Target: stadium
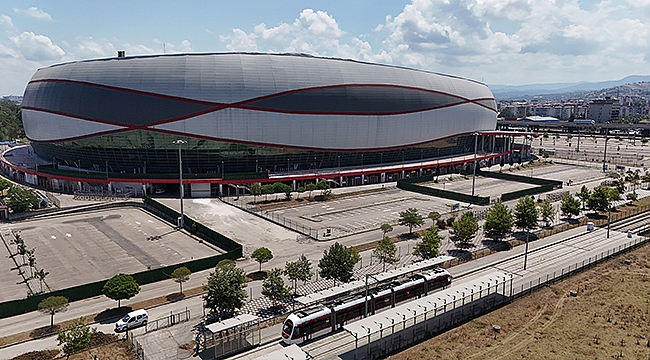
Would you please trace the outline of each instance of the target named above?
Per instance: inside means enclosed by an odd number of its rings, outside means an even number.
[[[512,151],[509,135],[496,133],[496,104],[489,87],[476,81],[414,69],[355,61],[295,54],[238,53],[211,53],[118,57],[65,63],[39,69],[26,86],[22,107],[22,120],[34,154],[42,160],[37,170],[19,169],[4,157],[3,169],[26,174],[26,182],[66,191],[80,187],[130,184],[145,189],[153,184],[178,183],[179,159],[191,193],[210,195],[220,192],[223,184],[277,181],[302,182],[320,178],[333,178],[336,186],[398,180],[411,171],[423,172],[440,166],[440,159],[457,159],[463,163],[479,149],[483,155]]]

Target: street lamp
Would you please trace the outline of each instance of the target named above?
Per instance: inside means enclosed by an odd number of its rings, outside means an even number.
[[[380,282],[379,281],[374,275],[370,274],[366,274],[365,285],[365,308],[364,317],[365,319],[368,315],[368,279],[369,277],[373,278],[376,282]]]
[[[476,195],[475,194],[475,181],[476,177],[477,157],[477,145],[478,133],[474,133],[475,139],[474,158],[473,174],[472,183],[472,196]]]
[[[183,140],[179,139],[172,142],[178,145],[179,168],[179,178],[180,200],[180,217],[178,223],[179,228],[183,229],[184,225],[184,218],[183,203],[184,191],[182,177],[182,163],[181,148],[182,144],[186,144],[187,142]]]
[[[603,172],[606,172],[607,168],[606,159],[607,146],[608,138],[608,128],[606,128],[605,146],[604,150],[603,167]]]

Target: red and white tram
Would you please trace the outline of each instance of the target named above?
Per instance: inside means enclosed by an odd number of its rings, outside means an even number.
[[[283,341],[288,344],[300,343],[313,337],[337,330],[346,323],[354,319],[361,318],[366,310],[366,301],[365,292],[360,292],[295,312],[289,315],[283,324],[282,333]],[[398,303],[423,296],[434,290],[446,287],[451,283],[452,277],[449,272],[441,268],[437,268],[378,286],[368,292],[368,314],[373,314],[382,308],[393,307]]]

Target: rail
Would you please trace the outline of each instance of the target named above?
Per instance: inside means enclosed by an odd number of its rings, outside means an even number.
[[[477,292],[466,289],[460,289],[450,294],[440,293],[449,299],[445,302],[438,301],[418,306],[414,305],[405,311],[399,311],[400,318],[387,326],[379,320],[375,321],[375,326],[349,327],[347,332],[350,336],[340,335],[303,347],[314,359],[324,359],[349,356],[358,359],[370,359],[381,358],[402,350],[424,340],[437,335],[507,304],[515,299],[529,294],[541,288],[592,267],[608,259],[646,244],[650,242],[650,238],[640,236],[636,238],[565,267],[516,284],[506,281],[492,286],[493,291],[485,291],[485,287]],[[350,340],[345,342],[346,337]]]

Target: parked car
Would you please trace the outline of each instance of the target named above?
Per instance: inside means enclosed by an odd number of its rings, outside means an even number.
[[[139,326],[146,325],[148,320],[148,315],[145,309],[137,310],[128,313],[115,324],[115,332],[120,332],[128,330]]]

